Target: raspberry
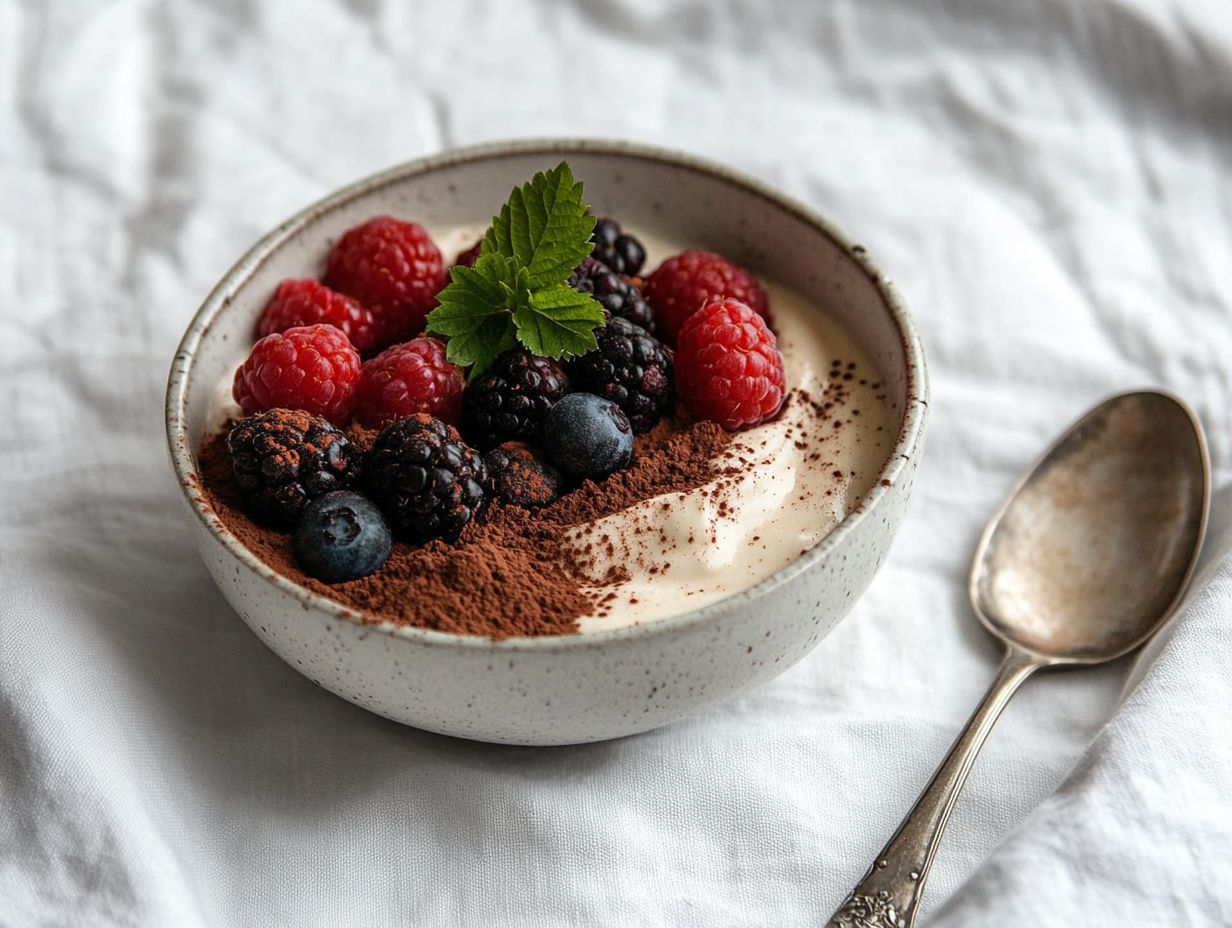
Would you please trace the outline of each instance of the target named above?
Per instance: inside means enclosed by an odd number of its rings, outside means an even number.
[[[380,434],[364,460],[364,476],[369,493],[386,514],[396,531],[419,544],[439,537],[448,541],[456,540],[467,524],[481,512],[486,502],[485,489],[488,479],[483,459],[462,441],[456,429],[425,413],[416,413],[389,426]]]
[[[254,345],[248,358],[235,373],[232,395],[247,416],[276,407],[303,410],[311,414],[323,416],[338,426],[346,425],[350,420],[360,379],[361,361],[358,353],[342,331],[331,325],[314,325],[293,328],[263,337]]]
[[[282,280],[264,310],[258,325],[258,337],[285,331],[290,328],[318,324],[330,324],[341,330],[360,354],[370,352],[376,345],[378,334],[376,321],[371,312],[352,297],[334,291],[315,280]]]
[[[609,316],[625,318],[653,334],[655,330],[655,314],[649,303],[645,300],[639,287],[630,280],[614,272],[597,258],[592,257],[584,260],[568,280],[568,285],[579,292],[591,294],[603,307]]]
[[[448,280],[440,252],[421,225],[381,215],[347,231],[334,246],[327,259],[325,283],[334,289],[354,297],[370,309],[378,323],[379,347],[412,338],[423,328],[424,318],[436,304],[436,296]]]
[[[474,267],[478,259],[483,242],[482,237],[471,246],[458,255],[454,262],[455,266],[459,266]]]
[[[645,296],[654,309],[659,328],[658,335],[669,344],[675,344],[681,326],[695,311],[708,302],[726,296],[741,301],[769,323],[770,317],[767,297],[756,279],[747,271],[717,254],[700,251],[687,251],[667,259],[648,278],[644,287]]]
[[[561,486],[561,476],[558,470],[542,458],[526,444],[515,442],[506,442],[483,455],[494,497],[507,504],[533,509],[548,505],[559,497]]]
[[[462,399],[463,430],[475,446],[485,450],[507,440],[535,439],[545,416],[552,405],[569,392],[568,378],[560,363],[552,359],[536,356],[523,349],[514,349],[499,356],[493,365],[465,388]]]
[[[363,364],[355,411],[356,418],[367,427],[376,428],[418,412],[423,412],[455,425],[460,419],[463,378],[461,370],[446,359],[445,345],[436,339],[422,336],[391,347]]]
[[[785,376],[776,338],[763,319],[745,304],[732,298],[723,298],[707,304],[688,318],[680,330],[676,354],[677,390],[687,409],[697,418],[716,421],[730,432],[756,425],[775,416],[782,405],[785,393]]]
[[[623,233],[620,226],[615,220],[608,218],[599,218],[596,224],[593,235],[595,244],[592,255],[618,274],[637,276],[645,262],[646,252],[640,241],[630,235]]]
[[[327,493],[349,487],[356,482],[359,456],[344,434],[325,420],[299,410],[276,408],[242,419],[230,432],[227,441],[236,480],[251,510],[259,519],[279,527],[291,527],[308,501]]]
[[[635,433],[640,434],[650,430],[659,420],[672,399],[673,360],[671,351],[644,329],[623,318],[613,317],[597,334],[598,348],[569,364],[568,372],[575,388],[601,396],[616,403],[627,414]]]

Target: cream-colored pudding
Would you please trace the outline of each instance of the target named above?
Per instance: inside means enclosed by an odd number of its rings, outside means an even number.
[[[652,498],[590,524],[572,529],[561,542],[580,553],[589,543],[606,536],[612,546],[590,544],[586,572],[588,579],[600,581],[614,565],[623,568],[629,579],[601,591],[618,595],[601,613],[580,620],[582,632],[650,621],[695,609],[757,585],[823,539],[849,513],[873,485],[896,436],[896,418],[876,386],[877,376],[846,335],[780,288],[767,287],[773,305],[791,396],[779,419],[739,434],[725,457],[737,472],[691,491]],[[832,401],[835,379],[846,393],[840,404],[821,418],[811,403]],[[830,357],[844,359],[836,377],[830,377]]]

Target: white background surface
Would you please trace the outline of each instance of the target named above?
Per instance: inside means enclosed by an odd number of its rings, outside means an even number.
[[[1195,404],[1210,432],[1217,488],[1230,483],[1232,314],[1232,12],[1226,3],[1040,0],[1016,2],[582,3],[47,3],[0,2],[0,925],[819,925],[840,900],[910,803],[989,680],[997,655],[964,603],[967,560],[984,519],[1020,471],[1065,423],[1106,393],[1141,384],[1165,384]],[[190,546],[162,448],[161,393],[172,350],[191,313],[216,278],[261,232],[337,185],[409,157],[500,137],[555,134],[627,137],[697,152],[746,170],[819,208],[870,248],[913,307],[929,352],[934,391],[927,455],[908,522],[884,571],[843,625],[806,661],[753,695],[657,733],[599,746],[545,750],[477,746],[396,727],[319,690],[267,652],[227,608]],[[1232,924],[1232,682],[1232,495],[1223,493],[1193,603],[1152,661],[1036,679],[1012,704],[974,771],[937,862],[925,905],[935,926]],[[1144,679],[1122,702],[1131,670]]]

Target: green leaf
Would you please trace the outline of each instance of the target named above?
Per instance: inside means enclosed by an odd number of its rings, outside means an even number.
[[[597,347],[595,330],[604,320],[602,307],[590,295],[581,293],[563,284],[532,291],[529,304],[514,311],[513,316],[518,341],[534,354],[557,359],[575,357],[588,353]]]
[[[439,306],[427,316],[427,332],[447,339],[446,358],[459,366],[470,367],[469,378],[477,376],[502,353],[521,344],[535,354],[559,359],[581,355],[598,346],[594,331],[604,320],[602,308],[590,296],[576,292],[565,284],[575,267],[591,253],[595,217],[587,212],[581,183],[575,181],[566,161],[515,189],[485,235],[481,253],[473,268],[453,267],[450,284],[438,295]]]
[[[536,174],[531,181],[515,188],[484,237],[483,252],[504,255],[528,270],[530,287],[536,290],[561,284],[581,261],[590,255],[593,248],[592,237],[596,218],[588,213],[583,197],[583,184],[575,181],[568,163],[562,161],[555,169]]]
[[[471,367],[469,377],[473,379],[491,364],[499,354],[516,346],[513,312],[530,303],[526,269],[517,267],[501,254],[481,255],[474,268],[456,266],[450,271],[451,282],[438,296],[439,306],[427,316],[427,332],[447,338],[446,355],[448,360],[462,367]]]

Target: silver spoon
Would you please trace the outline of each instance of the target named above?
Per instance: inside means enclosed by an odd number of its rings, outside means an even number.
[[[985,627],[1005,645],[1005,655],[994,681],[924,792],[862,880],[829,922],[829,928],[909,928],[914,924],[923,887],[950,812],[980,748],[1011,696],[1032,673],[1043,668],[1095,664],[1115,659],[1142,645],[1158,630],[1178,602],[1194,568],[1206,526],[1209,497],[1209,463],[1201,424],[1183,401],[1163,392],[1142,391],[1113,396],[1080,418],[1023,477],[987,525],[974,556],[968,591],[976,614]]]

